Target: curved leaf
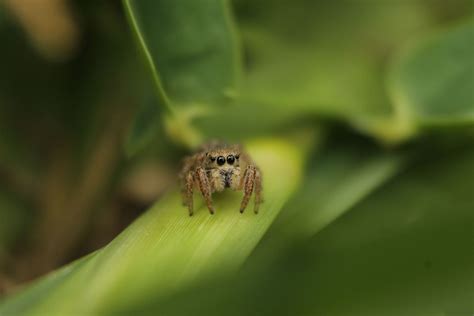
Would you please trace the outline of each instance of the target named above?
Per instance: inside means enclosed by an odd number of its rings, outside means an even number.
[[[182,205],[179,192],[171,192],[129,227],[110,244],[93,255],[67,268],[68,272],[60,271],[40,281],[22,293],[7,300],[0,305],[0,314],[49,315],[85,314],[90,315],[112,313],[126,307],[137,306],[144,300],[166,296],[178,290],[186,288],[198,280],[213,278],[235,272],[256,245],[301,179],[303,154],[302,148],[285,141],[271,140],[265,141],[255,141],[249,148],[252,155],[263,171],[265,202],[261,207],[261,212],[256,216],[251,210],[241,215],[238,210],[241,194],[230,194],[224,199],[215,199],[217,213],[212,217],[202,205],[198,209],[195,216],[189,217],[186,210]],[[41,288],[41,300],[35,299]],[[45,286],[48,282],[52,286]]]
[[[472,255],[472,237],[474,221],[472,191],[474,184],[474,149],[472,141],[466,148],[451,148],[451,154],[441,150],[430,151],[423,158],[359,201],[343,216],[311,238],[298,241],[261,266],[247,265],[238,276],[221,282],[209,282],[182,292],[164,301],[151,301],[140,307],[145,315],[153,315],[159,311],[166,315],[186,315],[198,310],[200,315],[242,315],[246,314],[273,315],[470,315],[474,309],[472,298],[474,291],[474,259]],[[257,247],[255,254],[265,251],[265,247]],[[337,199],[339,192],[335,189],[333,198]],[[317,204],[313,210],[320,210]]]
[[[396,119],[393,123],[395,128],[405,130],[408,135],[413,134],[417,129],[425,127],[448,126],[474,126],[474,20],[420,42],[413,48],[402,55],[393,66],[389,75],[388,88],[395,107]]]
[[[158,98],[158,104],[166,108],[172,115],[168,118],[172,123],[167,125],[175,127],[170,132],[174,138],[192,147],[200,142],[198,132],[190,128],[189,111],[182,109],[191,106],[196,107],[222,106],[236,95],[237,83],[240,70],[240,58],[235,31],[232,24],[228,0],[207,0],[198,2],[189,0],[123,0],[125,10],[143,56],[152,75]],[[159,118],[143,120],[144,114],[139,114],[127,146],[129,148],[141,147],[134,142],[142,142],[141,137],[148,139],[155,129]],[[158,114],[153,112],[153,116],[158,117]]]

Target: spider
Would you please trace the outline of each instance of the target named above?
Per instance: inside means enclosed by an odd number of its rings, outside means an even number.
[[[253,192],[255,192],[254,209],[256,215],[258,212],[260,203],[262,202],[262,179],[260,170],[254,163],[248,154],[244,151],[240,145],[227,145],[214,142],[202,146],[194,155],[185,158],[183,166],[179,177],[182,185],[183,205],[187,206],[189,211],[189,215],[193,216],[193,191],[196,184],[204,198],[211,215],[215,212],[212,202],[212,193],[216,192],[220,192],[227,188],[234,190],[243,190],[244,194],[240,207],[240,213],[243,213],[247,206]]]

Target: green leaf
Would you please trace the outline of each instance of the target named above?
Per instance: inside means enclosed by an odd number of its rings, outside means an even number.
[[[471,142],[468,147],[451,149],[451,153],[446,153],[445,149],[432,151],[406,171],[354,207],[349,213],[320,233],[295,254],[295,258],[282,265],[283,271],[297,271],[290,266],[297,265],[300,270],[294,275],[295,281],[285,292],[289,294],[294,288],[294,306],[300,306],[299,314],[376,315],[424,315],[469,313],[473,311],[472,294],[474,290],[473,273],[474,259],[471,252],[474,221],[472,191],[474,184],[474,148]],[[304,281],[299,287],[316,299],[310,303],[304,304],[305,294],[293,286]],[[299,262],[305,262],[302,267]]]
[[[141,105],[134,119],[134,121],[129,132],[128,133],[125,145],[125,149],[128,156],[130,157],[146,147],[161,134],[162,120],[163,113],[162,113],[157,105],[154,97],[148,96],[142,100]]]
[[[179,106],[199,103],[210,104],[222,102],[230,95],[235,94],[236,82],[239,69],[239,59],[236,47],[236,40],[230,16],[228,1],[218,0],[207,0],[198,2],[187,0],[125,0],[124,4],[132,27],[139,42],[150,68],[154,72],[155,83],[162,92],[169,97],[172,103]]]
[[[412,155],[405,152],[383,150],[356,137],[346,135],[346,137],[326,146],[315,159],[313,166],[307,173],[307,178],[302,187],[285,209],[275,223],[273,228],[291,242],[295,240],[307,239],[313,236],[344,214],[404,169]]]
[[[197,131],[190,126],[190,113],[194,113],[194,108],[219,107],[227,103],[236,95],[237,83],[241,66],[235,31],[233,28],[228,0],[207,0],[198,2],[187,0],[139,0],[123,0],[128,19],[153,78],[158,98],[158,104],[168,109],[170,133],[176,140],[194,146],[201,141]],[[133,130],[145,130],[144,135],[152,134],[158,119],[150,120],[142,120],[143,114],[139,114]],[[130,142],[141,141],[138,137],[130,137]],[[128,147],[135,147],[132,142]],[[184,109],[191,107],[191,111]]]
[[[242,32],[244,46],[247,52],[248,66],[242,90],[243,98],[266,104],[270,104],[304,116],[310,113],[314,116],[331,118],[352,122],[377,116],[391,116],[393,110],[385,93],[383,84],[387,55],[410,35],[422,33],[424,28],[431,23],[423,7],[418,2],[406,3],[394,2],[377,4],[366,2],[345,3],[343,9],[339,3],[297,1],[290,6],[284,1],[241,1],[245,10],[236,10]]]
[[[401,55],[393,65],[389,74],[388,89],[395,108],[395,118],[390,121],[381,121],[376,129],[383,137],[404,139],[427,128],[474,126],[474,63],[474,20],[450,29],[419,42]]]
[[[209,282],[182,292],[164,301],[151,301],[141,307],[148,316],[159,311],[167,315],[182,315],[198,311],[200,315],[240,315],[258,311],[259,315],[388,315],[469,315],[473,309],[472,295],[474,291],[474,259],[472,255],[472,237],[474,221],[472,191],[474,184],[474,147],[472,142],[454,148],[429,150],[407,169],[351,205],[346,213],[320,231],[318,222],[314,227],[317,234],[297,240],[269,261],[250,262],[238,276],[221,282]],[[337,190],[344,186],[329,184],[335,191],[326,191],[325,201],[336,201],[343,191],[342,200],[353,190],[358,191],[357,187],[347,186],[345,190]],[[307,213],[314,213],[314,219],[329,206],[323,199],[321,207],[316,199]],[[268,243],[258,247],[250,259],[266,251]],[[298,205],[289,204],[288,208],[298,212]],[[373,162],[376,155],[369,158],[364,169]],[[277,235],[276,229],[268,232]]]
[[[212,217],[200,202],[195,216],[189,217],[186,210],[182,205],[178,192],[171,192],[129,227],[110,244],[95,254],[67,268],[67,271],[61,270],[31,286],[25,291],[7,300],[0,305],[0,314],[47,315],[84,314],[90,315],[97,314],[114,313],[125,307],[139,306],[141,302],[150,298],[166,296],[185,288],[198,281],[232,274],[241,265],[260,239],[300,181],[302,171],[303,147],[283,140],[259,140],[248,146],[252,156],[261,167],[264,175],[264,187],[265,201],[258,216],[249,211],[241,215],[237,209],[242,195],[236,191],[215,200],[217,213]],[[39,288],[43,288],[43,293],[39,294]],[[33,299],[39,295],[42,299]],[[47,282],[52,286],[44,286]]]
[[[400,110],[408,112],[415,124],[423,125],[442,124],[474,124],[474,20],[418,44],[414,49],[402,56],[395,66],[391,75],[390,89],[393,100]]]
[[[240,1],[236,11],[242,32],[248,67],[244,77],[242,89],[242,103],[263,104],[268,114],[265,124],[285,116],[291,120],[308,116],[343,121],[361,131],[389,143],[397,143],[416,136],[418,127],[436,124],[472,125],[473,109],[473,58],[472,23],[444,33],[434,39],[432,35],[433,26],[439,27],[422,2],[360,3],[345,4],[344,10],[337,4],[297,1],[290,7],[283,1],[258,1],[254,2]],[[409,52],[391,68],[389,60],[410,42],[415,42],[418,48]],[[389,93],[385,89],[389,72]],[[242,112],[256,111],[243,107]]]

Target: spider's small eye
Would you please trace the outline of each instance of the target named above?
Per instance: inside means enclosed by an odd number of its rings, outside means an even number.
[[[236,158],[238,160],[240,156],[240,154],[239,154],[235,156],[235,160]]]
[[[210,161],[214,162],[216,159],[217,158],[211,156],[209,157]]]
[[[231,165],[234,163],[235,159],[236,158],[232,155],[228,155],[230,156],[227,156],[227,163]]]
[[[224,165],[226,160],[223,156],[219,156],[218,158],[217,156],[217,164],[221,166]]]

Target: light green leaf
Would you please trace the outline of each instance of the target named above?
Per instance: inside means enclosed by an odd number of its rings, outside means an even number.
[[[215,201],[217,213],[212,217],[203,206],[199,206],[194,217],[189,217],[186,210],[182,205],[178,192],[171,192],[129,227],[110,244],[95,254],[81,261],[40,281],[22,293],[0,304],[0,314],[49,315],[82,314],[92,315],[114,313],[125,307],[138,306],[151,297],[157,298],[170,295],[189,286],[198,281],[232,274],[241,265],[260,239],[300,181],[302,171],[303,147],[281,140],[260,140],[252,143],[249,147],[250,153],[263,170],[265,201],[258,216],[249,211],[241,215],[238,210],[241,194],[234,192],[224,199],[218,197]],[[39,295],[42,299],[34,299]]]
[[[167,315],[183,315],[198,310],[200,315],[241,315],[257,311],[260,315],[298,315],[470,315],[474,309],[472,298],[474,291],[474,259],[472,255],[472,241],[474,225],[472,190],[474,186],[474,148],[472,142],[463,147],[450,147],[450,153],[446,153],[447,148],[431,150],[427,152],[408,168],[351,206],[348,212],[312,237],[300,239],[268,262],[256,261],[256,266],[249,263],[237,277],[220,282],[209,282],[182,292],[164,301],[150,301],[142,308],[148,316],[160,311]],[[266,251],[267,243],[256,249],[252,257]],[[324,212],[314,199],[313,213]],[[332,198],[336,200],[341,191],[336,189]],[[271,230],[274,235],[279,231]]]

